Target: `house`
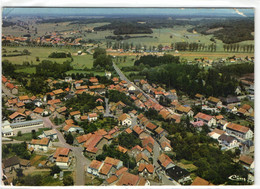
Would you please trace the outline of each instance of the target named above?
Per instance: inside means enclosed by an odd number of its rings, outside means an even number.
[[[25,169],[31,166],[30,160],[22,159],[20,159],[20,166],[21,168],[25,168]]]
[[[98,85],[99,82],[97,78],[96,77],[92,77],[89,79],[89,83],[90,82],[94,85]]]
[[[200,186],[203,185],[207,186],[212,185],[214,185],[208,181],[206,181],[206,180],[201,178],[197,176],[193,181],[191,185],[193,186],[200,185]]]
[[[222,104],[221,100],[217,98],[211,96],[206,100],[209,102],[207,103],[216,107],[223,105]]]
[[[180,114],[183,115],[183,114],[189,116],[189,117],[193,117],[194,113],[191,108],[192,107],[188,107],[180,105],[176,107],[175,111]]]
[[[56,165],[62,169],[68,169],[70,165],[71,161],[70,157],[64,157],[58,156],[56,159]]]
[[[218,139],[221,135],[227,133],[225,131],[215,128],[212,132],[208,133],[209,136],[214,139]]]
[[[103,106],[98,106],[95,108],[95,112],[98,113],[104,113],[105,111]]]
[[[111,75],[112,75],[110,71],[105,71],[105,76],[109,79],[111,79]]]
[[[103,163],[99,161],[95,160],[93,160],[87,168],[87,172],[90,174],[97,176],[99,176],[99,171],[100,169],[103,165]]]
[[[235,137],[224,134],[220,135],[222,136],[219,136],[218,140],[220,144],[222,144],[225,149],[225,146],[229,148],[231,148],[238,147],[239,145],[238,141]]]
[[[117,150],[125,154],[126,152],[127,154],[128,149],[125,148],[119,145],[117,148]]]
[[[26,117],[27,116],[23,114],[18,112],[15,112],[9,116],[9,118],[12,123],[16,123],[25,121]]]
[[[19,96],[18,98],[19,102],[27,103],[31,101],[30,98],[26,95],[24,96]]]
[[[245,155],[241,155],[239,159],[239,161],[243,166],[244,167],[250,171],[250,172],[254,172],[254,159],[252,157]]]
[[[99,177],[103,179],[106,179],[110,177],[112,173],[113,166],[110,164],[104,162],[102,166],[99,170]]]
[[[32,139],[32,141],[30,143],[28,148],[29,148],[33,147],[35,151],[40,150],[45,151],[45,152],[49,150],[49,148],[52,144],[51,140],[48,138],[44,138],[40,139]]]
[[[44,104],[39,100],[33,100],[34,105],[38,107],[42,106]]]
[[[239,105],[240,104],[240,100],[236,97],[228,97],[223,99],[223,104],[226,105]]]
[[[228,134],[237,136],[238,137],[245,139],[252,139],[254,134],[250,128],[237,124],[233,123],[232,124],[231,122],[227,124],[223,130],[225,130]]]
[[[63,129],[65,133],[74,132],[84,133],[84,130],[80,127],[72,124],[70,125],[65,125],[63,128]]]
[[[148,135],[149,136],[139,137],[142,141],[143,148],[144,147],[148,146],[152,149],[153,149],[155,141],[152,137]]]
[[[158,127],[156,125],[151,122],[148,122],[145,126],[145,128],[149,131],[156,131],[154,130]]]
[[[122,167],[118,169],[115,173],[116,176],[118,177],[123,174],[123,173],[128,171],[128,168],[124,167]]]
[[[17,95],[18,93],[18,87],[11,83],[7,83],[6,86],[10,91],[13,95]]]
[[[2,130],[1,128],[2,133],[2,137],[10,137],[14,135],[13,129],[11,128],[10,123],[8,120],[4,120],[6,121],[2,122]]]
[[[149,163],[149,160],[147,156],[142,152],[140,153],[136,156],[137,167],[138,166],[142,163]]]
[[[246,154],[253,153],[254,151],[254,145],[253,141],[249,140],[248,140],[241,142],[239,146],[240,151],[241,149],[241,154]]]
[[[164,136],[168,136],[168,132],[164,129],[161,127],[159,127],[155,129],[155,134],[160,138]]]
[[[165,171],[167,175],[177,182],[180,183],[184,184],[184,183],[189,181],[191,180],[190,175],[190,174],[187,170],[180,167],[176,165],[177,166],[174,166],[170,168],[166,169],[166,171]]]
[[[131,134],[133,131],[129,128],[128,128],[124,131],[128,134]]]
[[[142,154],[143,152],[147,157],[151,158],[149,157],[152,157],[153,151],[153,149],[147,145],[143,148]]]
[[[59,95],[63,93],[64,91],[62,89],[59,89],[52,91],[54,94],[55,95]]]
[[[147,164],[141,163],[139,166],[138,171],[139,175],[144,177],[146,178],[153,179],[154,175],[154,166],[151,164]]]
[[[74,112],[70,112],[70,116],[74,116],[74,118],[79,120],[80,118],[80,113],[81,115],[80,111],[72,111]]]
[[[197,93],[195,96],[195,98],[201,101],[205,99],[205,97],[201,94]]]
[[[123,167],[123,162],[120,160],[114,158],[108,157],[106,157],[104,161],[104,163],[106,163],[112,165],[114,168],[118,170],[119,168]]]
[[[150,185],[149,181],[140,176],[134,175],[130,173],[126,172],[124,172],[119,178],[118,182],[116,182],[116,185],[119,186],[146,186]]]
[[[58,108],[56,111],[60,114],[65,115],[67,109],[64,105],[64,107]]]
[[[227,112],[233,113],[237,113],[237,109],[238,110],[236,106],[234,105],[228,105],[226,106]]]
[[[91,121],[96,121],[98,117],[97,113],[92,113],[88,114],[88,119],[91,123]]]
[[[51,130],[43,131],[43,137],[50,138],[52,140],[58,139],[57,138],[57,132],[53,129]]]
[[[158,158],[158,162],[160,166],[163,166],[161,167],[165,170],[175,166],[175,165],[171,159],[170,158],[170,157],[163,153],[164,154],[161,154]]]
[[[33,110],[33,112],[38,114],[43,115],[44,109],[37,107]]]
[[[215,126],[216,124],[216,119],[212,116],[199,112],[195,117],[194,117],[196,121],[202,121],[207,125],[210,127]]]
[[[20,168],[20,161],[18,157],[16,156],[12,156],[14,157],[11,157],[7,159],[2,160],[2,168],[5,174],[17,169]]]
[[[72,81],[72,77],[68,76],[70,77],[65,77],[64,81],[67,82],[71,82]]]
[[[138,145],[137,145],[132,148],[132,149],[128,151],[128,155],[136,157],[137,155],[143,151],[143,148]]]
[[[169,114],[170,116],[171,114],[168,110],[164,109],[163,109],[159,112],[159,116],[160,115],[164,118],[162,119],[166,119],[165,120],[170,118]]]
[[[132,125],[132,121],[131,116],[125,113],[121,115],[120,115],[118,119],[119,123],[124,126],[131,126]]]

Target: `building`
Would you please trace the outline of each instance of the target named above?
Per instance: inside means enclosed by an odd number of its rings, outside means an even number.
[[[43,137],[47,138],[51,138],[49,139],[54,140],[58,138],[57,136],[57,132],[53,129],[51,130],[43,131],[42,135],[38,136],[39,138],[43,138]]]
[[[125,113],[123,114],[120,116],[119,116],[118,120],[121,124],[122,125],[127,126],[131,126],[132,125],[132,121],[131,116]]]
[[[92,113],[88,114],[88,119],[91,123],[91,121],[96,121],[98,117],[97,113]]]
[[[210,127],[215,126],[216,124],[216,119],[212,116],[199,112],[195,117],[194,117],[196,121],[202,121],[207,125]]]
[[[221,106],[222,104],[221,100],[217,98],[211,96],[207,99],[208,103],[208,104],[212,105],[218,107],[216,106]]]
[[[109,157],[105,157],[107,158],[104,160],[105,163],[110,164],[116,169],[118,170],[119,168],[123,167],[123,162],[120,160],[113,158]]]
[[[147,164],[141,163],[139,166],[138,171],[139,175],[144,177],[146,178],[153,179],[154,175],[154,166],[151,164]]]
[[[20,168],[20,161],[18,157],[17,156],[13,156],[13,157],[6,159],[2,160],[2,168],[5,174],[17,169]]]
[[[27,133],[32,131],[33,130],[38,131],[39,128],[43,128],[44,127],[44,123],[42,119],[36,119],[38,120],[33,120],[21,122],[11,123],[10,125],[13,130],[14,135],[18,135],[16,134],[20,131],[23,133]]]
[[[206,186],[213,185],[213,184],[208,181],[197,176],[193,181],[191,185],[195,185],[193,186],[200,185],[200,186],[204,185]]]
[[[164,170],[168,169],[175,166],[175,165],[171,159],[170,158],[170,157],[165,154],[161,154],[158,158],[158,162],[160,166],[161,165]]]
[[[13,130],[10,125],[10,123],[7,119],[6,121],[2,122],[2,130],[1,128],[2,133],[2,137],[10,137],[14,135]]]
[[[117,182],[116,181],[115,185],[120,186],[146,186],[150,185],[149,181],[140,176],[134,175],[130,173],[126,172],[124,172],[119,178]]]
[[[224,146],[224,150],[225,148],[226,147],[231,148],[238,147],[239,145],[238,141],[235,137],[224,134],[222,134],[218,139],[218,140],[220,143],[221,144]]]
[[[33,149],[37,151],[37,150],[41,150],[46,152],[47,150],[48,152],[49,148],[52,144],[51,140],[48,138],[44,138],[40,139],[32,139],[32,140],[29,145],[28,148],[31,148],[32,146]]]
[[[99,171],[103,164],[102,162],[95,160],[94,159],[88,167],[87,170],[88,173],[96,176],[99,176]]]
[[[9,118],[12,123],[16,123],[25,121],[26,119],[26,115],[19,112],[15,112],[9,116]]]
[[[190,175],[190,174],[187,170],[182,168],[178,166],[174,166],[172,167],[165,170],[167,171],[165,171],[167,175],[177,182],[182,184],[191,180]]]
[[[228,134],[233,135],[234,135],[243,139],[247,139],[245,140],[251,139],[253,138],[253,134],[252,130],[247,127],[237,124],[233,123],[231,123],[231,122],[227,124],[224,129]]]

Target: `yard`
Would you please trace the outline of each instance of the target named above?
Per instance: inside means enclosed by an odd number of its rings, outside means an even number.
[[[10,138],[12,138],[16,140],[23,141],[31,141],[32,139],[32,133],[31,132],[29,133],[25,133],[20,136],[14,136]],[[40,135],[40,133],[41,135],[43,131],[48,130],[50,129],[48,128],[39,128],[38,132],[37,130],[36,132],[36,136]]]

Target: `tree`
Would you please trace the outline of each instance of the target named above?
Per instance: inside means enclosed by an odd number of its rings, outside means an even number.
[[[34,130],[31,131],[32,137],[33,139],[37,139],[36,131]]]
[[[66,139],[66,143],[71,144],[73,144],[74,139],[72,134],[69,132],[68,136],[67,134],[65,138]]]
[[[64,176],[63,182],[64,186],[70,186],[74,185],[74,182],[72,177],[70,176],[66,176],[65,178]]]
[[[106,50],[102,48],[96,48],[94,49],[93,58],[95,59],[99,57],[101,55],[106,55]]]
[[[108,56],[104,54],[99,55],[96,59],[95,59],[93,63],[93,67],[97,67],[98,65],[102,68],[106,68],[106,66],[110,66],[108,67],[112,66],[113,62],[112,64],[112,60],[111,56]]]
[[[52,175],[52,176],[57,173],[60,173],[61,170],[59,166],[55,165],[51,167],[51,170],[50,175]]]
[[[17,136],[22,136],[22,132],[20,131],[18,131]]]

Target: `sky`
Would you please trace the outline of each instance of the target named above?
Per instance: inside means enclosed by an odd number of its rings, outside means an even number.
[[[254,16],[254,9],[237,9],[231,8],[233,9],[203,8],[3,8],[3,16],[22,15],[36,15],[40,16],[49,15],[65,15],[69,16],[80,15],[135,15],[205,15],[228,16]]]

